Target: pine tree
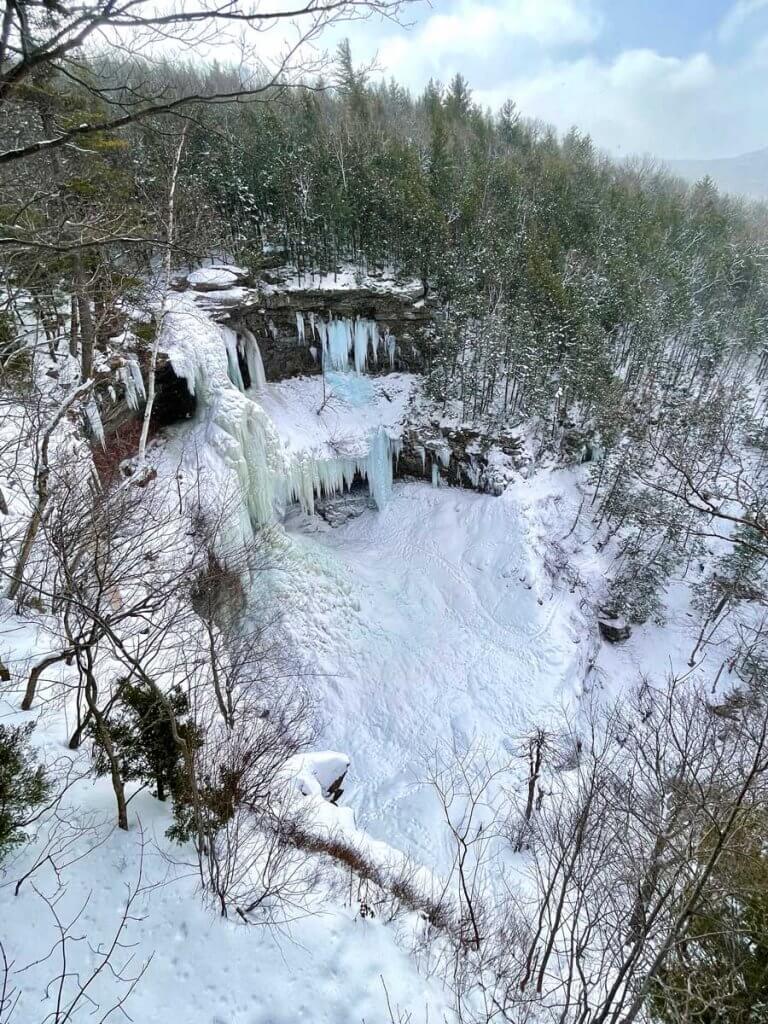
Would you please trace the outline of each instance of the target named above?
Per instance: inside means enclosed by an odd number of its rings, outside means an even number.
[[[30,823],[35,811],[43,804],[51,792],[52,784],[42,766],[37,763],[28,741],[35,725],[29,724],[24,726],[12,727],[0,725],[0,864],[12,848],[25,840],[25,829]]]

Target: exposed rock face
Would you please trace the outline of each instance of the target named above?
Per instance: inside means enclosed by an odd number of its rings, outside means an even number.
[[[196,410],[196,397],[190,394],[186,380],[177,376],[167,359],[159,362],[156,374],[156,394],[152,412],[152,423],[155,428],[168,425],[192,418]]]
[[[190,394],[185,380],[176,375],[165,354],[159,353],[156,373],[156,391],[151,420],[152,431],[190,418],[195,414],[196,398]],[[99,409],[105,434],[108,438],[122,430],[133,421],[140,421],[143,415],[144,395],[135,396],[131,402],[124,380],[115,373],[114,382],[108,393],[100,394]],[[148,372],[148,353],[143,351],[140,355],[141,372],[145,379]]]
[[[359,486],[355,484],[350,491],[345,491],[340,494],[320,498],[315,501],[315,513],[331,526],[335,527],[343,525],[350,520],[358,517],[368,510],[376,508],[375,502],[371,497],[366,486]]]
[[[287,377],[320,372],[320,340],[312,335],[309,314],[314,315],[318,320],[362,318],[376,321],[382,337],[387,331],[394,335],[396,343],[392,364],[384,351],[380,353],[378,365],[369,363],[368,373],[385,372],[391,370],[417,372],[423,368],[425,347],[429,345],[429,329],[432,323],[430,304],[422,299],[420,291],[404,288],[388,291],[369,288],[338,289],[311,286],[305,289],[281,290],[273,288],[232,313],[230,321],[234,328],[240,322],[254,333],[259,344],[267,380],[279,380]],[[305,338],[300,338],[297,326],[297,312],[305,317]]]
[[[455,428],[433,420],[429,422],[414,422],[407,424],[404,432],[402,449],[396,465],[396,475],[424,478],[435,484],[443,483],[497,495],[501,493],[515,474],[524,468],[529,460],[523,451],[520,440],[513,434],[502,432],[495,434],[468,427]]]
[[[329,784],[324,794],[329,801],[334,805],[338,804],[344,792],[343,785],[347,772],[345,771]]]
[[[213,264],[177,278],[174,288],[196,292],[196,302],[214,318],[237,330],[246,327],[256,336],[268,381],[279,381],[291,376],[321,373],[321,340],[312,330],[311,317],[324,321],[360,318],[376,322],[381,340],[389,333],[395,338],[392,360],[384,344],[380,345],[378,362],[369,361],[366,373],[422,370],[431,341],[432,303],[423,299],[423,289],[417,282],[403,283],[391,278],[370,276],[357,283],[349,270],[299,280],[284,270],[262,273],[255,279],[244,268]],[[152,426],[161,427],[193,416],[195,401],[187,392],[185,383],[176,377],[163,350],[158,353],[157,389]],[[144,396],[132,401],[117,364],[126,362],[120,358],[113,367],[114,387],[100,401],[102,419],[108,437],[139,416]],[[141,364],[140,378],[146,379],[150,341],[138,341],[134,362]],[[303,316],[304,337],[299,336],[297,313]]]

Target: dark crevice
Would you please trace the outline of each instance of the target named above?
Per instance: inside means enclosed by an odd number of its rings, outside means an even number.
[[[252,382],[247,361],[240,337],[238,335],[238,342],[236,348],[238,363],[244,386],[246,390],[250,388]]]
[[[156,393],[151,420],[153,426],[157,428],[170,425],[191,418],[196,412],[196,398],[189,391],[185,379],[176,375],[169,363],[157,369],[156,378]]]

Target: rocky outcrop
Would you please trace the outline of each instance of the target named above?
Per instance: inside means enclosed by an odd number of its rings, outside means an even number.
[[[367,372],[376,374],[392,371],[419,372],[425,368],[433,340],[433,304],[420,283],[377,274],[363,275],[346,266],[333,273],[297,275],[295,271],[285,267],[262,270],[252,275],[244,268],[213,263],[178,278],[174,286],[179,290],[191,289],[197,293],[198,304],[216,319],[223,320],[236,330],[243,326],[254,334],[259,345],[267,380],[276,381],[290,377],[321,372],[319,335],[312,328],[312,322],[361,318],[376,323],[380,337],[393,336],[395,343],[392,360],[383,345],[377,362],[369,361]],[[303,338],[297,323],[297,314],[302,315],[304,326]]]
[[[524,469],[529,460],[524,452],[519,438],[512,433],[484,431],[466,426],[457,427],[445,424],[436,418],[426,422],[415,421],[407,424],[404,430],[402,448],[396,464],[396,476],[423,478],[437,485],[442,483],[499,495],[517,472]]]
[[[320,349],[319,337],[312,335],[311,317],[321,320],[362,318],[376,322],[381,337],[388,333],[395,337],[394,360],[382,351],[378,363],[369,363],[368,373],[399,371],[417,372],[423,369],[431,339],[432,307],[419,286],[398,285],[393,282],[379,285],[374,281],[358,287],[336,287],[324,278],[321,284],[281,289],[279,285],[268,285],[260,290],[257,302],[248,303],[231,313],[230,321],[235,328],[241,323],[254,333],[259,344],[267,380],[277,380],[296,375],[319,373],[321,369],[318,353]],[[304,316],[305,334],[302,338],[297,327],[297,314]]]
[[[350,490],[346,490],[339,494],[324,496],[315,501],[314,510],[316,514],[332,527],[340,526],[353,519],[357,518],[367,511],[375,509],[376,505],[369,492],[367,486],[354,483]]]

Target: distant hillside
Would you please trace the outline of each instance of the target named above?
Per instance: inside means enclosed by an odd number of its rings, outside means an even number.
[[[739,194],[759,199],[768,199],[768,148],[730,158],[707,160],[688,160],[668,161],[668,165],[674,172],[687,179],[697,180],[708,174],[715,182],[721,191]]]

